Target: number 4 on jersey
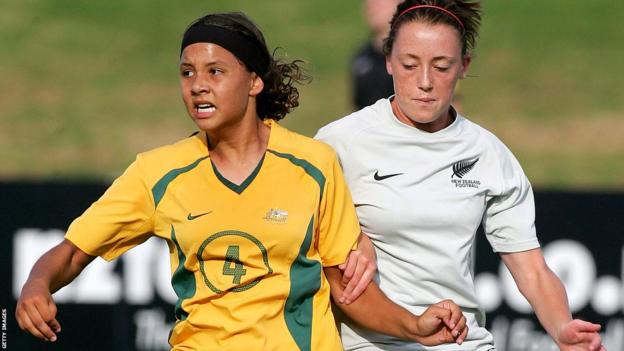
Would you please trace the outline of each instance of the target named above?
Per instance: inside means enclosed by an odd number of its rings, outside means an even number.
[[[223,275],[229,275],[233,276],[233,284],[240,284],[241,278],[243,276],[246,274],[246,270],[243,265],[239,258],[239,245],[230,245],[227,250],[224,263],[223,270]]]

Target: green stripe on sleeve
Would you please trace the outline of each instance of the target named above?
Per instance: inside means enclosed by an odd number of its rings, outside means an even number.
[[[160,201],[164,195],[169,184],[171,182],[178,176],[193,169],[202,161],[209,156],[205,156],[198,159],[192,163],[184,167],[171,170],[167,173],[154,185],[152,189],[152,193],[154,198],[155,207],[157,207]]]
[[[313,311],[313,299],[321,284],[321,266],[319,262],[314,260],[309,259],[306,255],[311,245],[313,229],[313,216],[308,226],[304,240],[301,246],[297,257],[290,268],[290,277],[291,285],[289,295],[285,303],[284,318],[290,333],[301,351],[311,351],[311,346],[312,327]]]

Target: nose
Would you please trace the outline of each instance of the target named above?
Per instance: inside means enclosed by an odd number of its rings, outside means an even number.
[[[210,90],[209,83],[204,74],[197,72],[195,76],[195,79],[193,79],[191,87],[191,93],[194,95],[199,95],[203,93],[208,93]]]
[[[423,69],[419,71],[418,82],[418,88],[424,91],[427,92],[432,91],[433,85],[431,74],[431,69],[428,67],[423,67]]]

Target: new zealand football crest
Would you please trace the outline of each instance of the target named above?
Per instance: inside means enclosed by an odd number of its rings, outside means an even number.
[[[473,159],[462,160],[454,163],[452,167],[453,172],[451,176],[451,182],[456,185],[454,187],[463,188],[468,187],[473,188],[477,188],[481,185],[479,180],[464,179],[465,176],[472,170],[479,160],[478,156],[477,158]]]

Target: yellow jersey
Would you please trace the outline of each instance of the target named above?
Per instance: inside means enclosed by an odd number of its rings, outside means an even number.
[[[289,131],[271,120],[266,120],[271,130],[267,150],[255,170],[239,186],[225,179],[211,162],[205,133],[200,133],[176,143],[141,154],[96,202],[71,224],[65,237],[88,254],[111,260],[152,236],[163,238],[169,246],[173,288],[179,298],[175,306],[176,322],[168,338],[173,350],[342,350],[331,309],[329,287],[321,267],[341,264],[355,245],[360,231],[353,204],[334,151],[325,144]]]

